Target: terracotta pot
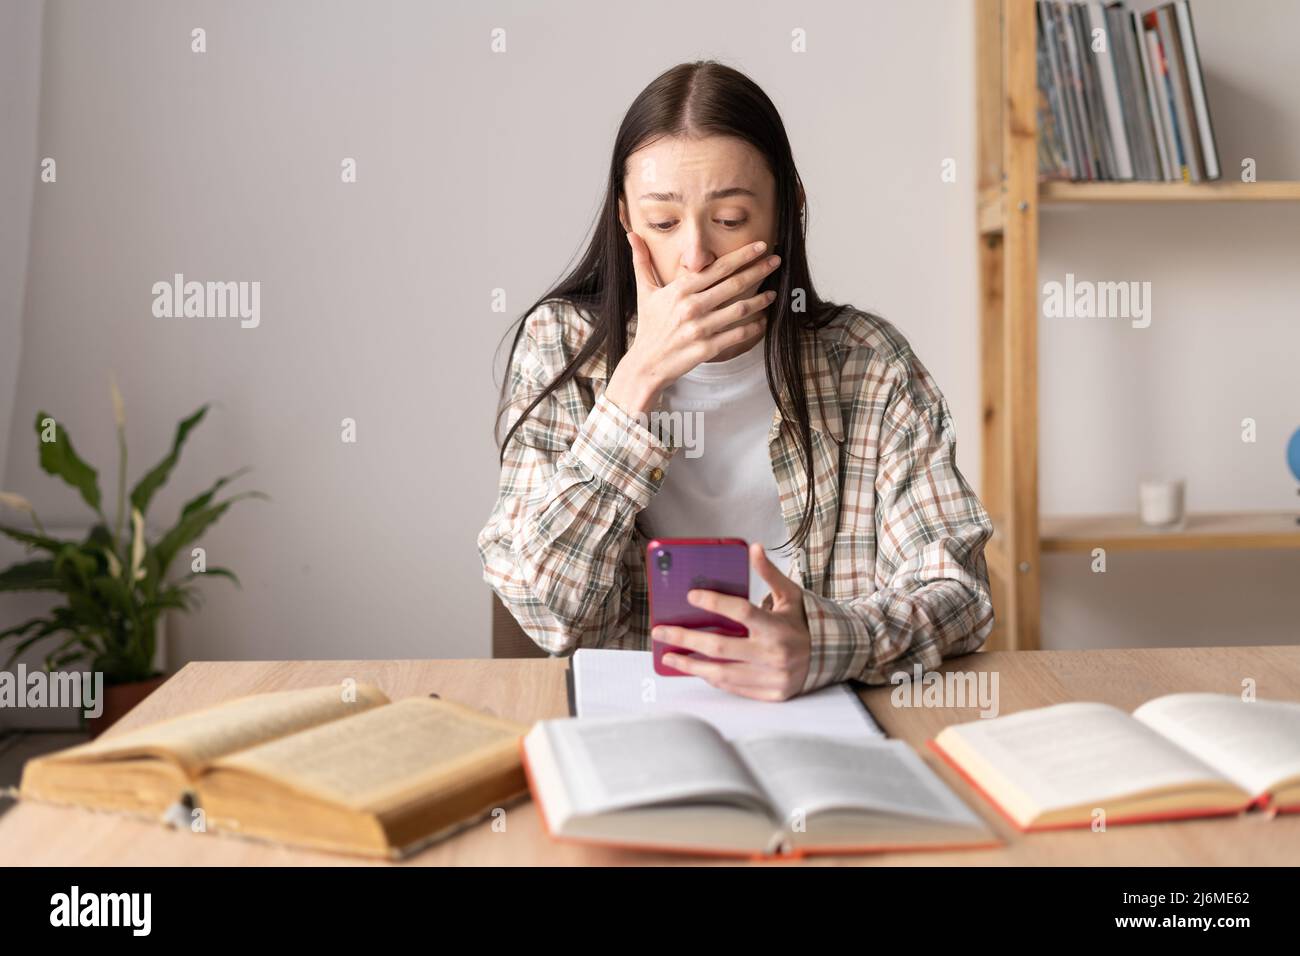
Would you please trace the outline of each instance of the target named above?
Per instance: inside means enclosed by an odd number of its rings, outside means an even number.
[[[101,716],[95,718],[85,717],[86,729],[93,740],[124,716],[158,687],[167,679],[165,674],[159,674],[146,680],[105,686],[103,691],[104,699]]]

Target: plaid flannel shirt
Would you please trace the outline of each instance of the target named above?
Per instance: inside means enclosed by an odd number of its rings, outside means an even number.
[[[956,433],[950,410],[935,382],[897,329],[879,317],[845,306],[828,325],[806,336],[802,359],[812,426],[815,508],[809,536],[793,552],[790,574],[801,586],[812,645],[809,671],[801,693],[844,679],[886,684],[894,672],[932,669],[946,657],[978,650],[995,624],[983,547],[994,531],[988,514],[956,466]],[[477,541],[486,579],[534,642],[552,655],[567,655],[579,647],[650,649],[644,535],[637,518],[670,474],[674,449],[603,395],[608,373],[599,353],[530,415],[506,448],[495,506]],[[592,327],[571,304],[551,300],[531,312],[510,371],[504,420],[508,426],[579,350]],[[798,528],[808,487],[797,442],[781,424],[778,408],[768,435],[770,459],[788,532]]]

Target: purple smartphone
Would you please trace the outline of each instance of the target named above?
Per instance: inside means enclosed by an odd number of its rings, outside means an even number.
[[[664,538],[650,541],[646,553],[651,628],[663,624],[708,631],[735,637],[748,637],[747,629],[733,620],[696,607],[687,601],[687,593],[696,587],[749,599],[749,569],[747,544],[742,540],[731,538]],[[664,652],[677,653],[707,660],[724,660],[655,640],[653,644],[654,671],[661,676],[691,676],[663,663]]]

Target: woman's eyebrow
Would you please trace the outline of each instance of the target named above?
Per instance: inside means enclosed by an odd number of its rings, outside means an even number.
[[[742,195],[757,198],[755,192],[749,189],[741,187],[732,187],[709,192],[705,198],[708,201]],[[684,200],[679,192],[668,192],[666,193],[645,193],[639,199],[663,202],[675,202],[680,203]]]

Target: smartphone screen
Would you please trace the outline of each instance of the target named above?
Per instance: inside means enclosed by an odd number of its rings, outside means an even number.
[[[748,637],[747,629],[733,620],[694,606],[687,601],[687,592],[699,588],[732,595],[749,600],[749,569],[747,544],[742,540],[729,538],[700,539],[664,538],[650,541],[647,547],[647,570],[650,610],[650,627],[665,624],[739,637]],[[655,673],[665,676],[690,676],[662,662],[664,653],[677,653],[707,660],[725,660],[657,641],[652,641]]]

